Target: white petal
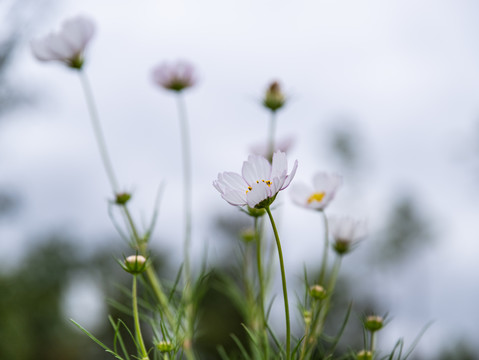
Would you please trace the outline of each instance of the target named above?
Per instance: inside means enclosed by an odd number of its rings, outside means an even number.
[[[43,61],[56,60],[59,58],[50,52],[50,51],[46,45],[44,39],[35,39],[30,42],[31,49],[33,54],[38,60]]]
[[[222,195],[223,199],[225,200],[232,205],[238,206],[242,206],[246,205],[247,202],[246,193],[242,191],[234,190],[228,190],[223,194]]]
[[[287,160],[286,153],[279,151],[278,151],[273,154],[272,164],[271,177],[271,178],[284,176],[287,172]]]
[[[78,17],[70,19],[64,22],[62,28],[62,35],[72,48],[77,54],[83,52],[87,44],[92,37],[94,33],[95,27],[94,23],[89,19],[85,17],[79,16]]]
[[[247,193],[246,196],[248,206],[253,207],[254,207],[262,201],[266,199],[271,196],[271,191],[269,187],[264,183],[260,182],[259,184],[255,184],[252,189],[252,190]]]
[[[342,176],[335,174],[330,174],[323,172],[321,172],[314,175],[313,180],[313,186],[316,191],[326,192],[325,193],[335,192],[342,182]]]
[[[310,187],[305,184],[300,182],[301,183],[296,183],[291,187],[290,194],[292,201],[296,204],[300,206],[308,207],[307,199],[308,201],[308,199],[314,192]]]
[[[265,180],[269,180],[271,172],[271,166],[268,161],[264,158],[260,156],[254,155],[250,155],[247,161],[243,162],[242,173],[243,177],[250,186],[253,186],[258,181]]]
[[[286,176],[286,178],[284,183],[282,186],[281,190],[282,190],[289,186],[289,185],[293,179],[296,173],[298,165],[298,161],[296,159],[295,162],[293,166],[293,168],[290,174]]]
[[[224,172],[223,175],[223,179],[229,188],[241,191],[246,191],[248,185],[247,184],[243,178],[239,174],[232,172]]]

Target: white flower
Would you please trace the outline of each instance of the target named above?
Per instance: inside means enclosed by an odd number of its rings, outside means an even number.
[[[300,206],[317,210],[323,210],[333,199],[338,189],[342,182],[342,176],[335,174],[330,174],[322,172],[314,174],[313,181],[313,186],[311,187],[302,183],[298,183],[293,186],[291,190],[291,196],[294,203]]]
[[[249,155],[248,160],[243,163],[242,175],[231,172],[226,172],[218,174],[218,179],[213,182],[213,186],[220,192],[224,200],[232,205],[239,206],[247,205],[252,208],[256,207],[260,208],[268,206],[273,202],[278,192],[286,188],[292,180],[295,174],[298,164],[296,159],[291,173],[287,175],[287,161],[285,153],[279,151],[273,154],[272,165],[266,158],[256,155]]]
[[[42,38],[31,40],[31,48],[34,55],[39,61],[59,61],[65,63],[70,67],[80,69],[83,64],[83,53],[87,45],[93,36],[95,31],[95,26],[92,20],[86,17],[78,16],[62,22],[61,30],[56,33],[52,33]]]
[[[197,80],[194,67],[190,63],[183,61],[179,61],[172,64],[164,63],[155,67],[152,72],[152,78],[154,83],[168,90],[179,92],[195,85]]]
[[[332,236],[334,241],[333,248],[340,256],[350,251],[355,243],[361,239],[366,236],[367,230],[365,221],[357,220],[350,217],[334,217],[330,219],[330,227]]]

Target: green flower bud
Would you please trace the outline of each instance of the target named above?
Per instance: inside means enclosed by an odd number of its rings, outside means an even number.
[[[172,343],[170,341],[166,341],[164,340],[156,343],[156,346],[159,351],[163,353],[165,353],[173,351],[174,347]]]
[[[347,240],[340,239],[336,239],[336,240],[333,244],[333,248],[338,255],[343,255],[347,253],[351,250],[351,241]]]
[[[314,285],[310,287],[310,295],[315,299],[321,300],[325,298],[326,296],[326,290],[320,285]]]
[[[370,315],[372,316],[367,316],[364,322],[364,327],[371,332],[375,332],[381,329],[384,325],[384,320],[382,317],[375,315]]]
[[[252,229],[245,229],[247,230],[243,230],[240,235],[242,240],[247,243],[254,241],[256,236],[255,235],[255,231]]]
[[[148,262],[146,258],[144,256],[140,255],[132,255],[125,258],[125,259],[122,265],[123,269],[128,272],[134,275],[140,274],[141,273],[145,271],[147,266],[148,266]]]
[[[275,81],[275,82],[271,83],[266,92],[265,96],[263,100],[263,105],[267,108],[274,112],[283,107],[286,101],[285,97],[281,90],[279,83]]]
[[[309,324],[311,322],[312,318],[312,314],[310,310],[304,310],[303,313],[303,317],[306,324]]]
[[[357,353],[356,358],[358,360],[371,360],[373,359],[373,355],[371,351],[363,350],[362,350]]]
[[[121,192],[123,193],[119,193],[115,194],[115,203],[118,205],[125,205],[131,198],[131,194],[126,192]]]

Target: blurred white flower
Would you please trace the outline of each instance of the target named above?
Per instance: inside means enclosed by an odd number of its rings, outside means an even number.
[[[330,224],[331,234],[333,238],[333,249],[340,255],[346,254],[353,249],[352,248],[358,241],[366,236],[367,232],[366,222],[361,220],[357,220],[350,217],[332,217],[330,220]]]
[[[312,181],[313,185],[312,187],[302,183],[296,183],[292,188],[290,193],[293,201],[296,204],[303,207],[318,210],[323,210],[333,199],[339,187],[342,183],[342,176],[335,174],[329,174],[324,172],[320,172],[315,174]]]
[[[275,143],[275,152],[278,151],[288,153],[288,152],[294,144],[295,140],[294,137],[290,136],[281,139],[276,142]],[[250,147],[251,153],[265,157],[269,157],[269,147],[265,142],[261,142],[253,145]]]
[[[152,78],[154,83],[168,90],[179,92],[195,85],[197,80],[194,67],[189,63],[183,61],[179,61],[173,64],[164,63],[155,67],[152,72]]]
[[[274,200],[278,192],[286,188],[290,183],[294,177],[298,164],[297,159],[289,176],[287,173],[288,168],[286,154],[279,151],[273,154],[272,165],[266,158],[256,155],[249,155],[248,160],[243,163],[241,175],[233,172],[226,172],[218,174],[218,179],[213,182],[213,186],[217,189],[225,200],[232,205],[239,206],[247,205],[252,208],[263,208],[269,206]]]
[[[52,33],[42,38],[35,39],[31,41],[31,48],[34,55],[39,61],[59,61],[64,63],[73,68],[81,69],[84,61],[83,56],[84,51],[87,45],[93,36],[95,31],[95,26],[93,21],[89,18],[82,16],[78,16],[63,22],[60,30],[56,33]]]

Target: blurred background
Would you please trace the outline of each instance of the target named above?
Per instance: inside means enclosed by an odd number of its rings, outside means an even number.
[[[163,277],[173,278],[182,260],[182,182],[179,131],[174,97],[153,86],[150,69],[163,61],[188,60],[196,66],[200,83],[186,95],[193,138],[194,182],[194,265],[198,267],[206,253],[210,267],[226,270],[241,246],[237,232],[251,224],[240,212],[223,201],[211,185],[219,171],[237,171],[254,147],[266,143],[269,118],[260,101],[270,81],[278,80],[288,97],[287,107],[278,114],[277,139],[292,139],[289,161],[300,160],[296,179],[308,182],[316,171],[334,171],[344,175],[344,185],[326,212],[335,215],[345,214],[368,220],[369,236],[344,261],[337,306],[354,298],[354,313],[347,337],[350,343],[362,343],[362,334],[356,331],[360,316],[368,310],[389,314],[391,321],[379,336],[378,346],[386,353],[401,336],[410,345],[424,326],[433,321],[414,353],[414,359],[479,359],[478,265],[479,93],[479,4],[474,1],[285,1],[156,0],[132,1],[3,0],[0,4],[0,247],[0,359],[97,359],[110,358],[67,320],[72,317],[108,343],[112,338],[107,316],[119,312],[111,304],[122,299],[121,284],[127,283],[114,259],[129,251],[108,219],[108,203],[112,196],[98,153],[78,75],[60,65],[38,63],[31,54],[28,41],[57,29],[63,20],[81,13],[94,18],[98,30],[87,51],[85,68],[93,88],[114,166],[125,191],[133,191],[132,209],[140,223],[150,218],[159,184],[164,183],[158,226],[151,243]],[[304,265],[313,270],[319,268],[322,248],[322,223],[317,214],[292,206],[286,190],[278,199],[278,213],[289,284],[300,282]],[[241,333],[241,317],[213,286],[204,299],[198,344],[207,358],[214,358],[214,343],[232,347],[230,332]],[[224,330],[215,323],[226,316],[232,319]],[[272,325],[282,329],[282,316],[275,316]],[[276,298],[274,308],[281,312],[282,302]],[[299,329],[301,317],[297,313],[293,323]]]

